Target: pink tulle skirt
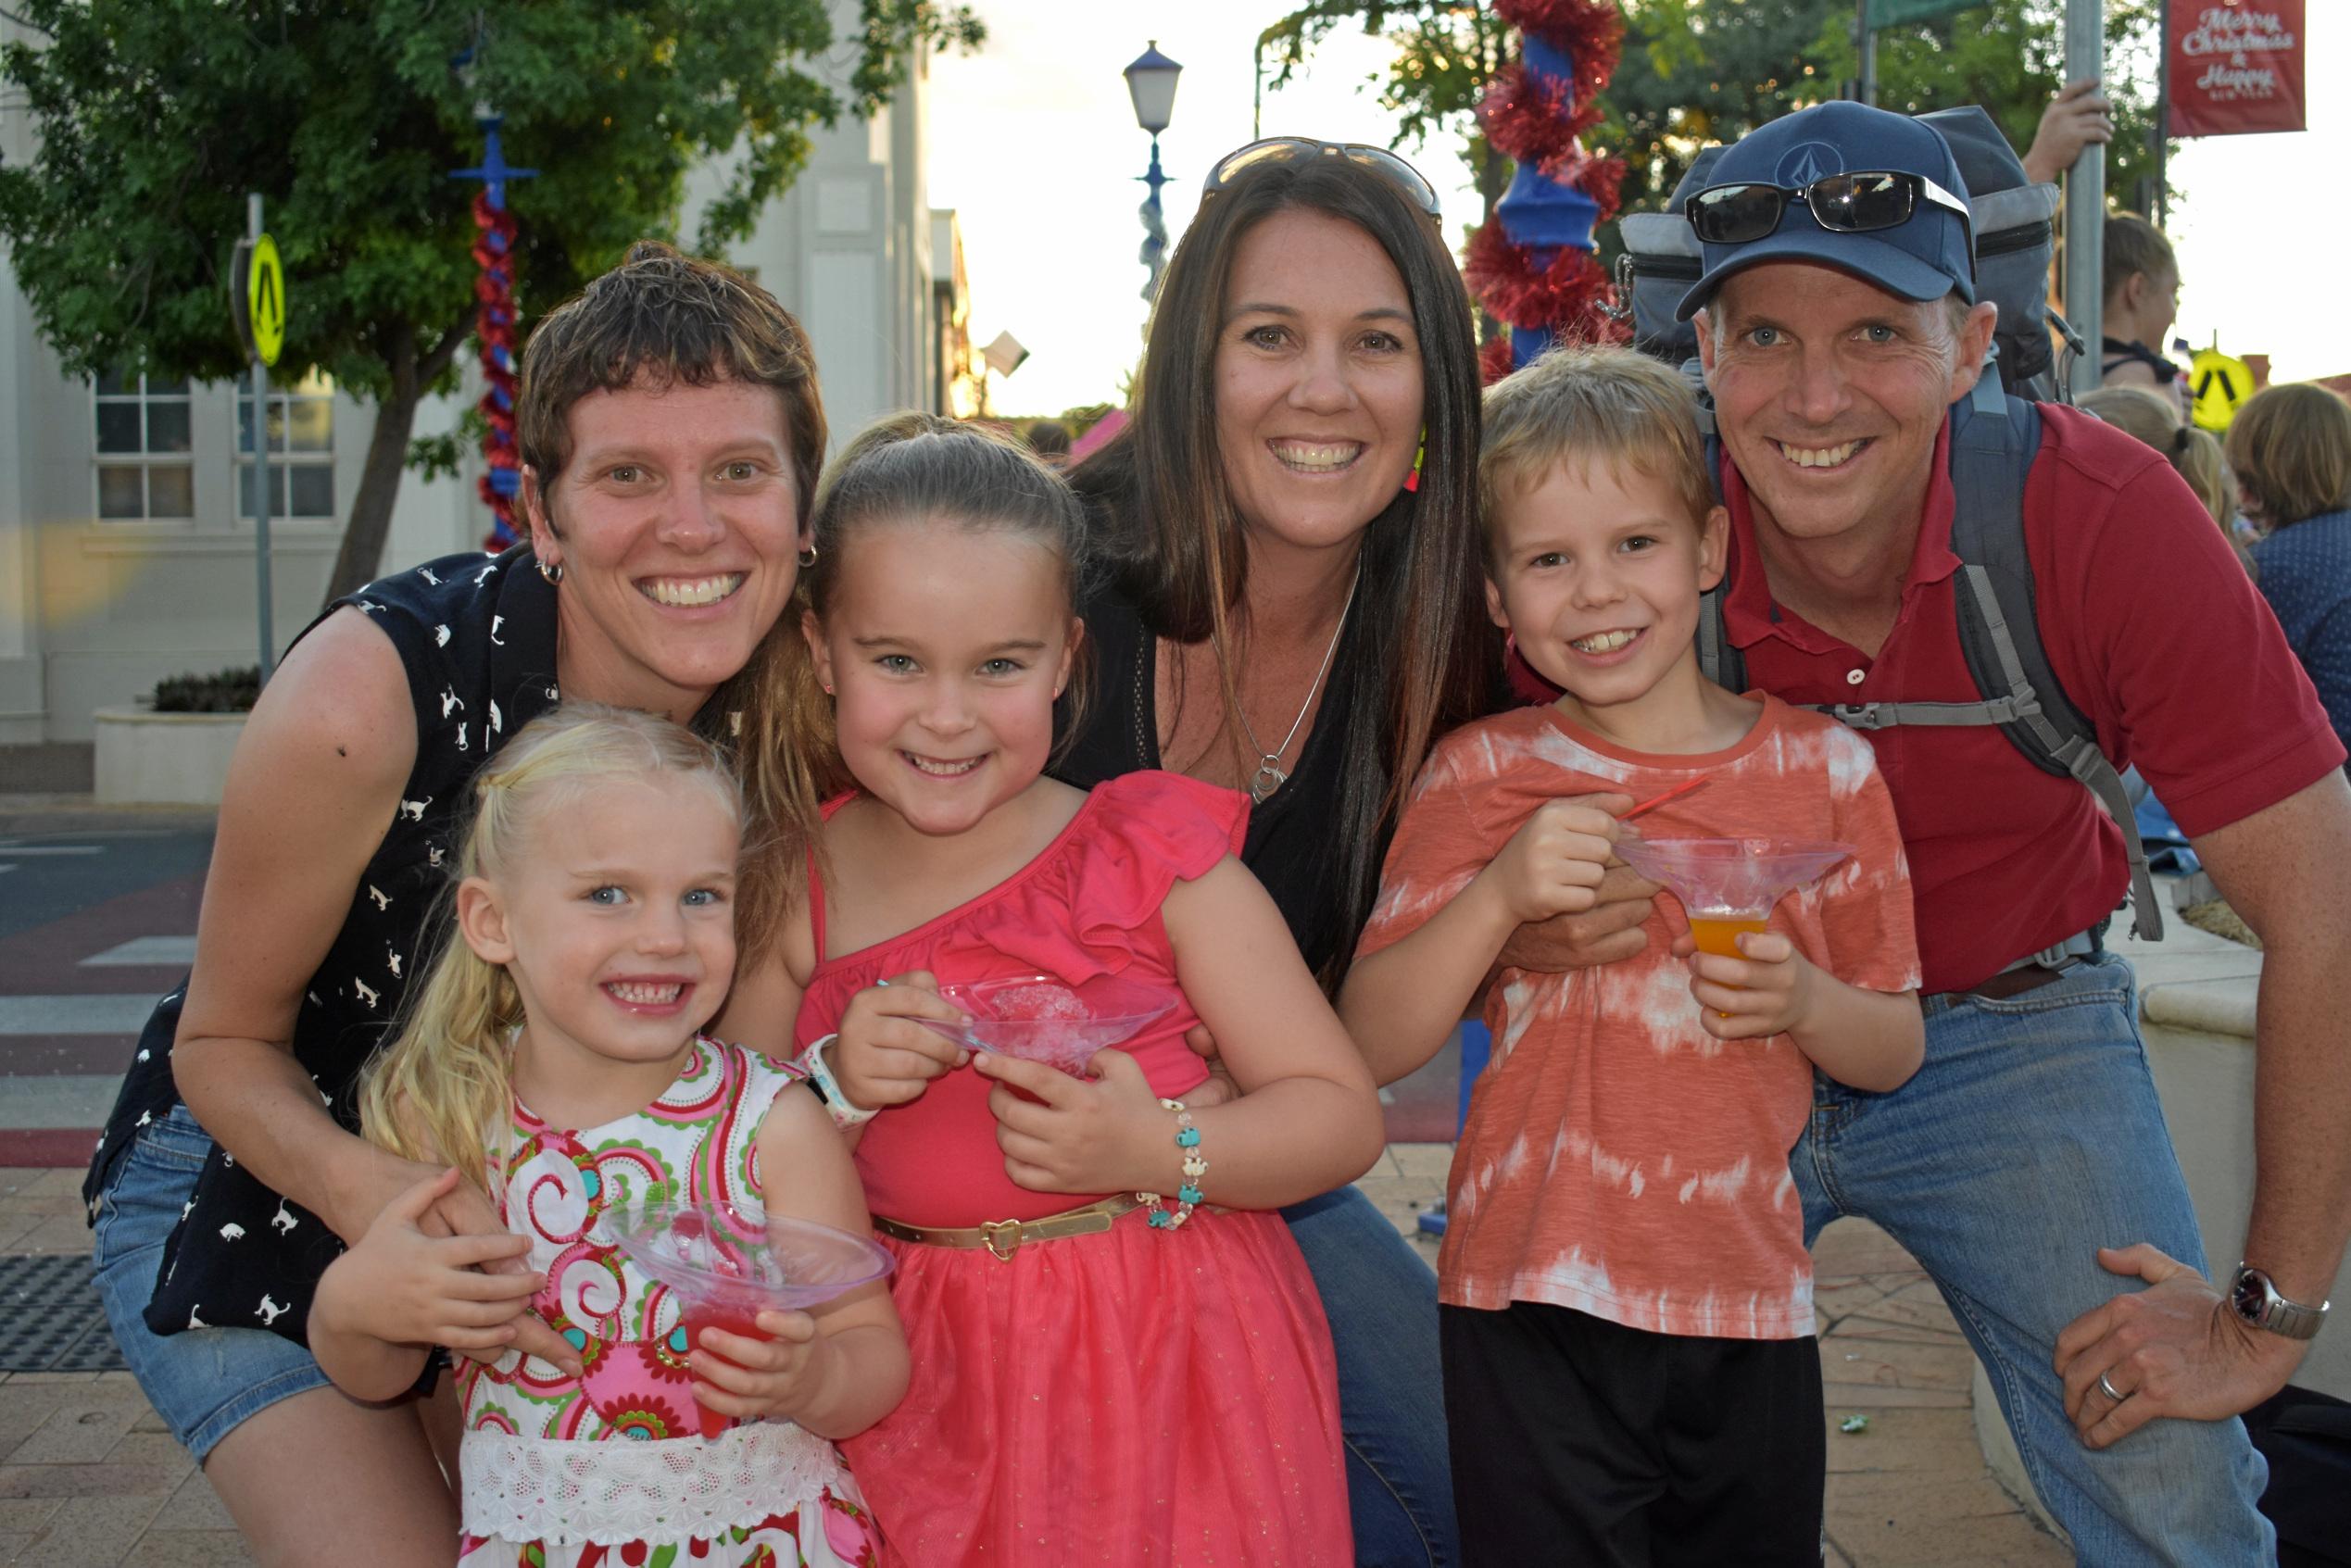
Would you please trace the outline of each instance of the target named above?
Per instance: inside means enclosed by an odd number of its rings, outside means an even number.
[[[966,1564],[1264,1565],[1268,1568],[1344,1567],[1352,1558],[1333,1354],[1326,1320],[1303,1260],[1276,1213],[1201,1211],[1176,1232],[1152,1231],[1136,1212],[1098,1235],[1027,1244],[1003,1262],[983,1248],[953,1249],[881,1239],[899,1259],[892,1292],[911,1345],[911,1384],[903,1403],[874,1429],[840,1445],[883,1531],[885,1562],[917,1568]]]

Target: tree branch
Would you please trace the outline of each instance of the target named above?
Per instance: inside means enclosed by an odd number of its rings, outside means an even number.
[[[471,333],[473,320],[470,312],[460,318],[458,323],[446,331],[426,354],[419,365],[418,378],[420,390],[429,387],[448,366],[456,353]]]

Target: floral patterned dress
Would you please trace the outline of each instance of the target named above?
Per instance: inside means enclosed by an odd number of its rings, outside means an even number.
[[[736,1422],[714,1437],[701,1436],[678,1300],[614,1248],[600,1217],[658,1199],[757,1201],[762,1191],[756,1143],[768,1109],[796,1077],[745,1048],[702,1037],[673,1085],[647,1108],[590,1130],[553,1128],[517,1100],[489,1174],[508,1225],[534,1240],[528,1265],[548,1278],[534,1307],[583,1354],[580,1378],[511,1351],[494,1367],[461,1361],[463,1521],[460,1568],[868,1568],[878,1561],[878,1536],[853,1480],[829,1441],[780,1420]]]

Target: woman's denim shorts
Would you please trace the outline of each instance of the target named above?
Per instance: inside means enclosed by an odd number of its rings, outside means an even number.
[[[244,1421],[274,1403],[329,1383],[310,1352],[293,1341],[262,1329],[205,1327],[161,1337],[149,1331],[143,1315],[157,1282],[166,1241],[178,1223],[213,1143],[182,1104],[140,1130],[100,1198],[94,1230],[94,1280],[117,1343],[148,1399],[180,1441],[202,1462],[215,1445]]]

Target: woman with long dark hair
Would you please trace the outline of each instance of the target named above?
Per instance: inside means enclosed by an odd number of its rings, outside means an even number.
[[[1242,858],[1273,895],[1312,967],[1335,990],[1368,912],[1399,802],[1434,736],[1482,709],[1500,662],[1484,609],[1475,508],[1479,386],[1470,308],[1427,181],[1385,150],[1284,138],[1246,146],[1220,162],[1163,282],[1130,426],[1072,475],[1097,511],[1114,569],[1082,607],[1091,655],[1087,696],[1057,774],[1081,788],[1138,769],[1165,768],[1251,793],[1254,805]],[[1365,1198],[1351,1187],[1285,1211],[1315,1276],[1337,1346],[1358,1561],[1366,1564],[1452,1562],[1457,1557],[1438,1364],[1434,1274]]]

